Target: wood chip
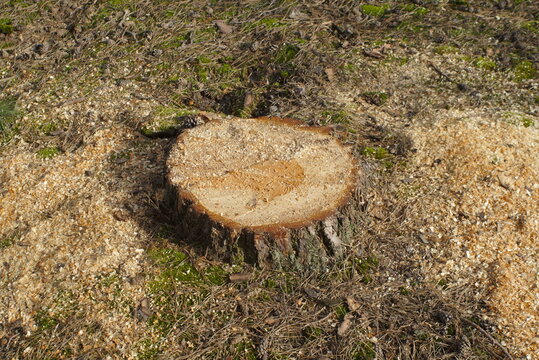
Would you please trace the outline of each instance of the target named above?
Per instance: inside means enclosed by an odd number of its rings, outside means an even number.
[[[252,273],[248,273],[245,272],[241,273],[235,273],[230,275],[229,278],[231,282],[242,282],[250,280],[252,277]]]

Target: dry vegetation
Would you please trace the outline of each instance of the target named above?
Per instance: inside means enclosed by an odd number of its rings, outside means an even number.
[[[0,3],[0,355],[7,359],[448,359],[539,359],[538,236],[539,40],[539,6],[534,0],[448,1],[309,1],[267,0],[237,1],[61,0],[7,0]],[[353,229],[358,235],[345,260],[331,265],[325,273],[310,274],[283,270],[263,271],[239,260],[227,265],[206,257],[204,249],[175,237],[164,195],[164,163],[171,136],[178,133],[190,115],[202,109],[245,117],[264,115],[290,116],[314,125],[331,125],[343,143],[352,146],[365,171],[360,204],[365,213]]]

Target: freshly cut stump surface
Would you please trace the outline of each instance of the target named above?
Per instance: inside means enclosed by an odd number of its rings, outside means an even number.
[[[222,118],[214,116],[206,124],[184,131],[178,138],[171,151],[168,161],[168,183],[175,198],[180,235],[188,240],[210,248],[212,253],[225,260],[245,260],[263,265],[294,266],[302,268],[326,264],[328,257],[340,254],[343,242],[350,240],[341,238],[342,210],[348,203],[356,188],[358,169],[350,151],[330,135],[327,128],[310,127],[299,121],[271,117],[254,119]]]

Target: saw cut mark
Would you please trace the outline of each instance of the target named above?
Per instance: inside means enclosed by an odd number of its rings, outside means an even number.
[[[236,171],[232,171],[223,176],[213,177],[204,182],[199,185],[200,188],[215,188],[237,190],[249,189],[255,193],[255,198],[256,202],[261,201],[265,202],[272,201],[275,197],[287,194],[303,182],[305,175],[303,169],[296,160],[289,160],[287,161],[266,161],[262,163],[254,165],[246,169]],[[250,206],[255,208],[256,204],[253,201]]]

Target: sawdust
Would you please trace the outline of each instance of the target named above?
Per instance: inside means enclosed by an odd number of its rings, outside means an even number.
[[[539,352],[539,256],[539,131],[537,127],[525,127],[512,124],[501,114],[486,116],[472,112],[441,114],[435,126],[416,128],[412,132],[417,148],[414,165],[418,169],[414,182],[402,186],[414,190],[414,200],[406,223],[419,231],[419,236],[430,242],[436,255],[422,266],[426,275],[437,282],[467,284],[476,288],[478,300],[484,296],[492,313],[484,316],[497,324],[501,332],[507,334],[508,344],[516,353],[523,353],[537,360]]]
[[[144,246],[149,236],[135,219],[143,215],[144,187],[138,182],[147,175],[131,176],[143,169],[150,175],[155,167],[143,145],[133,148],[129,145],[138,135],[126,127],[120,126],[103,126],[88,138],[86,145],[71,153],[62,153],[51,159],[41,159],[31,144],[20,143],[4,152],[0,164],[1,191],[0,202],[0,239],[12,239],[10,245],[0,250],[0,321],[5,325],[0,330],[0,339],[12,324],[20,324],[28,337],[43,330],[43,326],[51,326],[74,317],[80,319],[74,335],[65,340],[72,348],[95,349],[130,357],[136,349],[128,345],[138,338],[137,331],[140,326],[133,319],[131,312],[134,303],[144,296],[143,272],[145,267]],[[115,153],[127,150],[131,156],[123,162],[115,161]],[[40,349],[29,347],[26,353],[38,356]],[[84,330],[96,326],[100,328],[99,332]],[[58,331],[70,325],[66,323],[61,325]]]

